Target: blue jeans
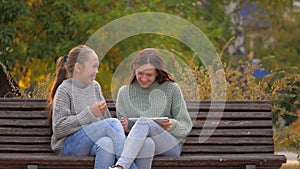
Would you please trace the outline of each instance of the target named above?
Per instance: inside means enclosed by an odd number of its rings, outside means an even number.
[[[120,157],[125,141],[125,136],[123,128],[121,124],[118,119],[113,118],[109,118],[101,121],[96,122],[84,127],[68,137],[65,141],[64,146],[62,151],[62,155],[83,156],[95,156],[95,162],[94,169],[108,169],[108,167],[114,165],[115,159]],[[137,169],[137,168],[134,162],[130,169]]]
[[[121,156],[117,162],[117,165],[121,165],[124,169],[128,169],[129,167],[134,161],[138,168],[143,169],[151,169],[151,167],[154,155],[171,156],[180,156],[181,152],[181,145],[177,139],[158,124],[152,120],[146,118],[140,117],[130,131],[124,146],[123,152]]]

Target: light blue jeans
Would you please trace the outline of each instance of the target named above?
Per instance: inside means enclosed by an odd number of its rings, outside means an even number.
[[[65,140],[64,147],[62,151],[62,155],[81,156],[95,156],[95,162],[94,169],[107,169],[115,163],[115,159],[120,157],[125,141],[125,136],[123,128],[121,124],[118,119],[113,118],[109,118],[101,121],[96,122],[84,127],[75,133],[71,135]],[[130,169],[137,169],[137,168],[134,162]]]
[[[130,165],[135,163],[138,168],[143,169],[151,169],[152,162],[155,155],[170,156],[180,156],[181,152],[181,145],[176,138],[154,121],[146,118],[140,117],[136,122],[130,131],[125,143],[123,152],[121,156],[118,160],[116,164],[121,166],[125,169],[129,169]]]

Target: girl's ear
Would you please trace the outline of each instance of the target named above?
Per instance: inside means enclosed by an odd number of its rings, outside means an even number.
[[[77,61],[74,66],[74,72],[78,72],[76,73],[80,72],[81,68],[81,66]]]

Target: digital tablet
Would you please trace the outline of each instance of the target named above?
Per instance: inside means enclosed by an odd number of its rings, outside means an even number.
[[[155,121],[167,120],[169,118],[167,117],[147,117],[145,118],[151,119]],[[140,118],[127,118],[131,121],[135,121],[139,119]]]

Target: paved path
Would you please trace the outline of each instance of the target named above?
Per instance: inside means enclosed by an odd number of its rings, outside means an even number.
[[[299,164],[299,162],[297,160],[297,154],[292,152],[284,151],[280,151],[275,154],[284,155],[287,157],[287,164]]]

